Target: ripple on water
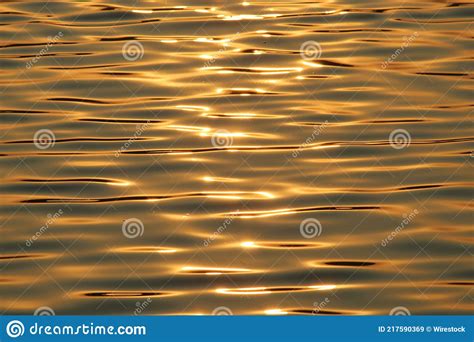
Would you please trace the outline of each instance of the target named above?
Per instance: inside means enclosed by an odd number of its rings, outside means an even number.
[[[269,309],[262,312],[267,315],[323,315],[321,316],[328,315],[364,315],[370,314],[366,311],[358,311],[342,310],[338,310],[320,309],[316,307],[314,308],[297,308],[275,309]]]
[[[245,248],[276,249],[284,249],[289,250],[294,249],[296,250],[301,249],[315,249],[326,248],[330,246],[330,244],[321,242],[322,243],[314,242],[287,242],[265,241],[245,241],[240,244],[240,246]]]
[[[259,271],[249,269],[241,268],[230,268],[208,267],[201,267],[185,266],[187,267],[182,267],[179,273],[188,274],[193,274],[216,275],[227,275],[232,274],[253,273],[257,272]]]
[[[79,295],[89,297],[99,297],[122,298],[126,298],[147,297],[162,297],[169,296],[177,294],[173,292],[155,291],[92,291],[90,292],[84,292]]]
[[[283,287],[285,286],[277,287],[260,287],[238,288],[225,288],[217,289],[214,291],[221,294],[232,295],[260,295],[276,293],[298,292],[321,291],[328,291],[333,290],[340,287],[335,285],[313,285],[309,286],[293,286]]]
[[[327,261],[322,264],[329,266],[344,267],[368,267],[373,266],[379,263],[374,262],[364,261],[363,261]]]

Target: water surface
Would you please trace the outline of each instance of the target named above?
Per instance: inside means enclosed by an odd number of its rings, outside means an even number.
[[[6,314],[50,314],[314,314],[325,315],[424,314],[469,314],[472,310],[473,265],[472,148],[472,21],[474,6],[468,2],[428,1],[395,1],[251,2],[207,1],[195,2],[169,1],[76,1],[60,2],[4,1],[0,4],[1,123],[0,168],[3,178],[1,186],[0,311]]]

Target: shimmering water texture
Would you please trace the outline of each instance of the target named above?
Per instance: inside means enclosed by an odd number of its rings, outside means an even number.
[[[423,1],[277,1],[273,2],[195,1],[104,1],[1,1],[0,8],[1,117],[0,166],[1,171],[0,312],[11,314],[80,314],[353,315],[398,314],[472,314],[473,262],[473,154],[472,115],[473,105],[473,2]]]

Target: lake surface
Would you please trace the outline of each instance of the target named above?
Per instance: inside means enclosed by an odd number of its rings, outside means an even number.
[[[1,174],[0,311],[5,314],[220,314],[330,314],[362,315],[389,314],[472,314],[473,260],[473,154],[472,3],[439,1],[372,1],[274,2],[80,1],[56,2],[2,1],[0,8],[1,117],[0,170]]]

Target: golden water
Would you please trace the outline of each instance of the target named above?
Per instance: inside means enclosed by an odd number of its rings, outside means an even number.
[[[472,150],[472,18],[474,6],[468,2],[426,1],[373,1],[273,2],[81,1],[55,2],[3,1],[0,5],[1,159],[0,312],[28,314],[45,305],[58,314],[373,314],[385,314],[401,306],[414,314],[466,314],[472,310]]]

